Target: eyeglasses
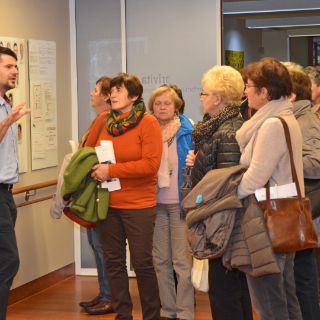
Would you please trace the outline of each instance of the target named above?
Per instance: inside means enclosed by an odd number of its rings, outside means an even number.
[[[247,83],[245,83],[245,89],[253,87],[257,88],[258,87],[254,85],[250,85]]]
[[[204,96],[214,95],[214,93],[206,93],[202,91],[201,91],[199,95],[200,95],[200,98]]]

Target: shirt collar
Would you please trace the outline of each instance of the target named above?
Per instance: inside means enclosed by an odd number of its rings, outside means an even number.
[[[7,95],[4,95],[4,97],[0,96],[0,106],[9,105],[10,105],[10,101]]]

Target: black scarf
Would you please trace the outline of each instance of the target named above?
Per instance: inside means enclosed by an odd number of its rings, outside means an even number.
[[[239,113],[239,107],[235,106],[226,106],[223,110],[213,117],[211,118],[209,114],[205,114],[202,121],[198,122],[195,126],[192,132],[192,136],[195,148],[196,153],[204,143],[204,142],[211,138],[212,136],[217,130],[225,121],[238,115]]]

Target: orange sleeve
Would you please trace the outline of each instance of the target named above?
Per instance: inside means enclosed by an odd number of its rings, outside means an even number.
[[[141,146],[142,154],[141,159],[134,161],[130,161],[119,163],[109,165],[109,173],[112,178],[138,178],[142,177],[155,175],[158,171],[160,165],[162,150],[162,135],[159,123],[153,116],[148,115],[142,120],[141,129]]]
[[[99,115],[91,126],[85,144],[85,146],[94,147],[96,146],[101,130],[101,125],[108,113],[109,112],[104,112]]]

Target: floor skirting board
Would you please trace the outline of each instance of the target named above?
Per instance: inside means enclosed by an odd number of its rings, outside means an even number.
[[[9,305],[17,302],[28,297],[38,293],[46,289],[51,286],[56,284],[70,277],[75,275],[75,263],[70,264],[41,277],[23,285],[19,287],[15,288],[10,291],[9,301]]]

